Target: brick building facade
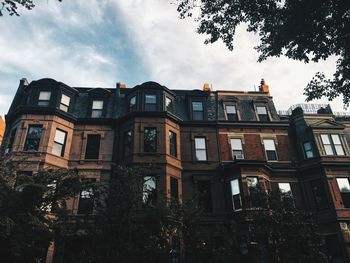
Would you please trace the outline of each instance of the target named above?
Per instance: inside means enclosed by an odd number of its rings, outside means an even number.
[[[278,189],[289,192],[293,195],[296,207],[314,212],[326,241],[328,252],[334,262],[349,262],[350,248],[349,224],[350,220],[350,133],[349,118],[334,116],[328,108],[316,114],[307,114],[297,107],[290,116],[278,115],[266,85],[257,92],[211,91],[206,84],[203,90],[173,90],[154,82],[147,82],[130,89],[118,83],[115,89],[72,87],[52,79],[42,79],[29,83],[22,79],[6,118],[6,128],[3,146],[6,153],[12,153],[13,157],[26,155],[26,165],[19,168],[20,172],[32,173],[43,167],[59,167],[77,170],[81,174],[96,180],[110,177],[112,164],[152,164],[152,173],[146,175],[150,187],[180,201],[190,199],[197,191],[205,193],[205,209],[208,222],[217,222],[227,215],[239,218],[240,213],[251,206],[249,199],[249,188],[259,186],[265,190]],[[86,197],[81,194],[71,201],[70,208],[73,214],[87,212]]]

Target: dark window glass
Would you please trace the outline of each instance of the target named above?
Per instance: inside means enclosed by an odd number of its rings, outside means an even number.
[[[264,144],[265,152],[266,152],[266,156],[267,160],[277,160],[277,155],[274,140],[272,139],[265,139],[263,140]]]
[[[170,153],[171,156],[177,157],[177,142],[176,133],[175,133],[171,131],[169,131],[169,133]]]
[[[92,188],[88,188],[80,191],[80,194],[78,208],[78,214],[90,214],[93,212],[94,204],[94,195],[93,190]],[[94,179],[86,179],[86,181],[93,182],[96,180]]]
[[[28,129],[28,131],[25,143],[24,150],[27,151],[38,151],[41,137],[42,131],[42,126],[30,125]]]
[[[171,177],[170,178],[170,185],[171,199],[172,201],[176,201],[177,203],[178,199],[178,179]]]
[[[225,106],[226,110],[226,116],[227,120],[233,121],[237,121],[238,119],[237,115],[236,106],[234,105],[227,105]]]
[[[304,151],[306,158],[313,158],[314,156],[314,155],[311,143],[309,142],[304,142],[303,146],[304,150]]]
[[[328,201],[324,184],[322,181],[322,180],[311,181],[311,186],[316,206],[318,210],[327,209],[329,205],[328,206]]]
[[[41,106],[48,106],[50,101],[51,96],[51,92],[49,91],[40,91],[38,101],[38,105]]]
[[[135,96],[134,96],[130,98],[129,103],[129,112],[133,112],[136,111],[136,101],[137,97]]]
[[[205,138],[200,137],[196,137],[195,140],[195,152],[196,160],[199,161],[205,161],[207,160],[206,143]]]
[[[349,208],[350,208],[350,187],[349,178],[336,178],[337,182],[341,195],[344,207]]]
[[[166,111],[173,112],[174,108],[173,101],[171,98],[167,97],[166,98]]]
[[[132,144],[132,134],[131,130],[124,132],[123,146],[125,147],[123,147],[124,151],[124,156],[129,156],[131,154]]]
[[[156,177],[154,176],[145,176],[143,179],[143,194],[142,199],[143,207],[155,207],[157,203],[157,196],[156,181]]]
[[[194,102],[196,101],[192,102],[192,112],[193,120],[203,120],[204,118],[203,107],[203,103],[201,102]]]
[[[101,100],[93,100],[92,105],[91,117],[96,118],[102,117],[103,113],[103,108],[104,102]]]
[[[157,99],[156,95],[152,94],[146,94],[145,97],[145,111],[156,111],[157,109]]]
[[[145,128],[144,131],[144,152],[156,152],[157,147],[157,133],[156,128]]]
[[[15,128],[13,129],[11,130],[13,131],[11,131],[8,143],[6,150],[6,153],[8,153],[12,151],[13,144],[16,136],[16,133],[17,129]]]
[[[60,110],[67,112],[68,112],[71,98],[68,96],[64,94],[62,94],[60,104]]]
[[[85,159],[99,159],[100,143],[100,135],[98,134],[88,134],[87,137],[86,150],[85,155]]]
[[[52,151],[52,153],[58,156],[64,156],[65,146],[66,142],[67,132],[63,131],[59,129],[56,129],[53,146]]]
[[[199,180],[201,181],[197,181],[197,187],[199,195],[199,203],[202,208],[204,211],[204,212],[208,213],[212,212],[212,205],[211,186],[211,181],[209,180]]]
[[[267,110],[265,106],[257,106],[256,108],[259,120],[262,121],[269,121],[269,118]]]
[[[234,179],[230,181],[231,192],[232,198],[232,203],[233,209],[234,211],[243,209],[242,208],[242,204],[240,190],[239,183],[238,179]]]

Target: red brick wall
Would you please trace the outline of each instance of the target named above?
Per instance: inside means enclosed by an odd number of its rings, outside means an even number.
[[[265,155],[262,146],[261,142],[260,135],[252,134],[245,134],[244,137],[245,142],[243,146],[244,153],[246,161],[247,160],[265,160]]]
[[[223,161],[231,161],[232,159],[231,149],[229,144],[228,142],[228,138],[227,134],[220,134],[220,151],[221,157]]]

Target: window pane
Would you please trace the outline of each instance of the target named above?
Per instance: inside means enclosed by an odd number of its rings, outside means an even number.
[[[280,189],[281,193],[287,193],[291,192],[291,190],[290,183],[278,183],[279,191]]]
[[[64,144],[65,142],[66,134],[67,133],[58,129],[56,129],[56,131],[54,141],[60,143],[60,144]]]
[[[144,131],[144,152],[156,152],[157,137],[157,133],[156,128],[145,128]]]
[[[256,177],[247,177],[247,182],[248,188],[256,188],[258,185],[258,178]]]
[[[156,95],[150,95],[146,94],[145,97],[146,104],[156,104]]]
[[[339,155],[344,155],[344,153],[343,149],[341,145],[335,145],[336,154]]]
[[[92,105],[92,109],[97,110],[102,110],[103,108],[103,101],[101,100],[94,100]]]
[[[195,111],[203,111],[203,103],[201,102],[192,102],[192,110]]]
[[[207,160],[206,155],[206,150],[198,149],[196,151],[196,160],[201,161],[205,161]]]
[[[196,111],[192,113],[193,119],[194,120],[203,120],[204,118],[203,111]]]
[[[39,94],[39,100],[46,100],[46,101],[50,100],[51,94],[51,92],[49,91],[41,91]]]
[[[263,115],[267,115],[267,112],[266,107],[262,106],[258,106],[256,107],[257,111],[257,112],[260,116],[260,114]]]
[[[239,186],[238,179],[233,179],[235,180],[231,180],[231,191],[232,195],[240,194],[240,190]]]
[[[205,138],[195,138],[195,148],[198,149],[206,149]]]
[[[53,154],[59,156],[63,155],[62,154],[63,149],[63,145],[55,142],[53,143],[52,152]]]
[[[143,186],[143,194],[142,199],[143,203],[143,207],[152,207],[156,205],[157,196],[156,187],[156,178],[153,176],[146,176],[144,177]]]
[[[172,112],[173,110],[173,103],[172,99],[171,99],[168,97],[166,97],[166,110]]]
[[[334,144],[341,144],[340,139],[338,134],[332,134],[331,137]]]
[[[350,188],[349,179],[347,178],[336,178],[339,188],[342,193],[345,192],[350,192]]]
[[[277,160],[277,158],[276,151],[266,151],[267,159],[270,160]]]
[[[64,94],[62,94],[61,101],[61,103],[67,106],[69,106],[70,102],[70,99],[72,99],[68,96]]]
[[[275,151],[275,144],[273,139],[265,139],[263,140],[264,142],[265,150],[267,151],[272,150],[270,151]]]
[[[170,178],[170,185],[171,199],[174,201],[178,201],[178,179],[171,177]]]
[[[322,134],[321,137],[323,144],[330,144],[330,141],[328,135],[324,134]]]
[[[331,146],[332,145],[324,145],[325,151],[327,155],[333,155],[333,150]]]
[[[233,105],[227,105],[226,108],[226,113],[229,114],[236,114],[236,107]]]
[[[27,151],[33,150],[36,151],[39,149],[39,145],[42,131],[42,127],[40,126],[29,126],[25,145],[24,150]]]
[[[241,139],[231,139],[231,146],[233,150],[242,150],[242,143]]]
[[[130,105],[131,107],[135,105],[136,103],[136,96],[134,96],[130,98]]]
[[[96,118],[102,117],[102,110],[92,110],[92,112],[91,117]]]
[[[170,131],[169,132],[169,138],[170,146],[169,144],[170,148],[170,155],[175,156],[173,157],[177,157],[177,145],[176,134],[174,132]]]
[[[60,103],[60,108],[59,106],[60,110],[67,112],[68,112],[68,106],[61,104]]]
[[[311,150],[311,143],[310,142],[306,142],[305,141],[304,146],[305,151],[307,151]]]

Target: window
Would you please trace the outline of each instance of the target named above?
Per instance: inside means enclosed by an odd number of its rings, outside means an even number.
[[[156,152],[157,148],[157,133],[156,128],[145,128],[144,131],[144,152],[148,152],[153,153],[151,152]]]
[[[237,121],[238,119],[236,108],[236,106],[234,105],[225,105],[226,111],[226,119],[232,121]]]
[[[65,147],[67,132],[60,130],[61,129],[56,129],[55,138],[54,136],[54,141],[52,149],[52,153],[58,156],[64,156]]]
[[[318,210],[320,210],[328,208],[328,201],[324,184],[322,181],[323,180],[316,180],[311,182],[311,186],[314,198],[315,203]]]
[[[178,196],[179,198],[178,189],[178,179],[173,177],[170,177],[170,186],[171,200],[177,202],[178,202]]]
[[[173,112],[174,108],[173,101],[171,98],[167,97],[166,98],[166,111]]]
[[[41,137],[42,131],[42,126],[32,125],[30,125],[28,129],[28,131],[25,143],[24,150],[27,151],[38,151]]]
[[[265,139],[263,140],[265,149],[266,155],[267,160],[277,160],[277,155],[275,147],[275,144],[273,139]]]
[[[17,129],[15,128],[11,130],[10,136],[8,142],[7,147],[5,152],[8,153],[10,153],[12,150],[13,145],[16,135],[16,133]]]
[[[338,134],[321,134],[321,137],[322,141],[325,151],[326,155],[344,155],[344,151],[341,143],[340,138]]]
[[[309,142],[304,142],[303,145],[305,156],[307,159],[315,157],[314,156],[314,155],[311,143]]]
[[[156,206],[157,202],[156,180],[156,177],[154,176],[145,176],[143,179],[143,194],[142,199],[143,207],[152,207]]]
[[[195,120],[203,120],[204,118],[203,107],[203,103],[201,102],[192,102],[192,119]]]
[[[232,203],[233,209],[234,211],[241,210],[242,208],[242,204],[240,190],[239,183],[238,179],[234,179],[230,181],[231,191],[232,199]]]
[[[130,98],[129,103],[129,112],[133,112],[136,111],[136,98],[138,97],[134,96]]]
[[[341,195],[344,207],[349,208],[350,208],[350,189],[349,178],[336,178],[337,182]]]
[[[152,94],[146,94],[145,97],[145,111],[156,111],[157,109],[157,99],[156,95]]]
[[[232,157],[234,160],[237,159],[244,159],[244,157],[242,145],[242,140],[238,138],[233,138],[231,139],[230,140],[232,153]]]
[[[60,110],[67,112],[68,112],[71,98],[68,96],[64,94],[62,94],[60,104]]]
[[[211,181],[209,180],[199,180],[201,181],[197,181],[197,188],[199,196],[199,204],[201,208],[202,208],[204,212],[208,213],[212,212],[212,205],[211,186]]]
[[[284,203],[285,207],[295,207],[295,205],[292,192],[290,183],[278,183],[278,187],[281,194],[281,198]]]
[[[38,104],[40,106],[48,106],[50,101],[51,96],[51,92],[49,91],[40,91],[39,95]]]
[[[260,189],[259,186],[259,182],[258,177],[247,177],[247,183],[249,194],[250,201],[251,207],[258,207],[260,206],[259,193]]]
[[[169,131],[169,140],[170,146],[169,144],[170,151],[170,155],[174,157],[177,157],[177,142],[176,133],[175,133],[171,131]]]
[[[292,194],[290,183],[278,183],[278,187],[280,192],[283,194],[293,195]]]
[[[96,118],[102,117],[103,109],[103,104],[104,104],[102,100],[93,100],[92,104],[92,108],[91,117]]]
[[[100,134],[88,134],[87,137],[86,148],[85,155],[85,159],[99,159],[100,145]]]
[[[93,188],[91,187],[87,187],[86,189],[82,189],[80,192],[78,208],[78,214],[90,214],[93,212],[94,204],[94,197]],[[94,179],[86,179],[84,180],[92,183],[96,180]]]
[[[268,113],[266,107],[264,106],[257,106],[256,108],[259,120],[262,121],[269,121]]]
[[[132,134],[131,130],[124,132],[123,145],[123,150],[124,156],[128,156],[131,155],[132,141]]]
[[[195,152],[196,160],[199,161],[205,161],[207,160],[206,143],[205,138],[200,137],[196,137],[198,138],[195,138]]]

